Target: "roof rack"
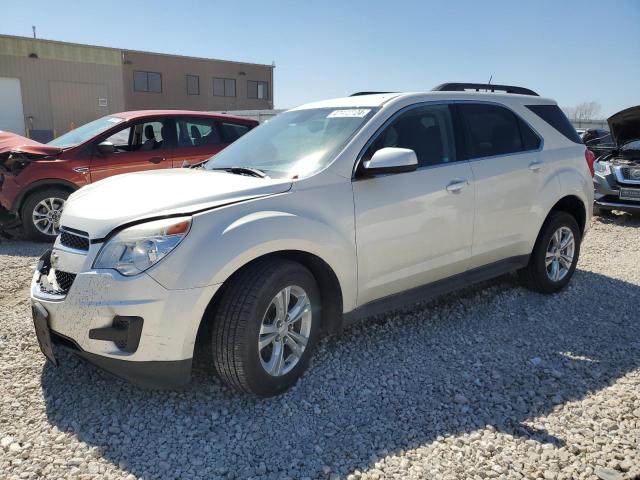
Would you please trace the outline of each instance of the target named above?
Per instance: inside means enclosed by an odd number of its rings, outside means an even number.
[[[459,91],[474,90],[478,92],[483,91],[489,91],[493,93],[497,91],[508,93],[535,96],[539,96],[537,93],[529,89],[523,87],[504,85],[485,84],[473,83],[444,83],[433,88],[432,91]]]
[[[367,95],[382,94],[395,93],[386,91],[385,92],[379,91],[364,91],[362,92],[357,92],[350,95],[349,96],[351,97]]]

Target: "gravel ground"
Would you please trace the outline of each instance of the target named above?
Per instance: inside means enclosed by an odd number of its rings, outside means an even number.
[[[60,369],[45,363],[37,347],[30,317],[28,285],[36,257],[46,246],[21,242],[0,243],[0,478],[106,478],[110,479],[197,478],[448,478],[640,479],[640,221],[627,215],[595,220],[585,241],[578,269],[569,289],[555,296],[542,296],[522,289],[511,275],[433,302],[375,319],[347,330],[341,337],[323,339],[306,375],[291,391],[275,399],[257,400],[237,394],[197,370],[191,385],[180,392],[154,392],[139,390],[63,353]]]

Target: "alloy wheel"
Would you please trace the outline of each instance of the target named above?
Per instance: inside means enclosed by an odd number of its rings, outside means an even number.
[[[63,198],[50,197],[42,200],[36,205],[32,213],[32,220],[34,225],[40,232],[50,236],[57,236],[59,233],[60,219],[65,202]]]
[[[269,375],[280,376],[287,374],[298,364],[308,343],[311,332],[312,320],[311,304],[307,294],[300,286],[288,286],[280,291],[271,301],[262,319],[258,341],[258,350],[262,366]]]
[[[573,264],[575,252],[575,239],[572,230],[566,226],[562,226],[555,231],[550,240],[547,249],[545,257],[545,265],[548,278],[555,282],[561,281],[569,272]]]

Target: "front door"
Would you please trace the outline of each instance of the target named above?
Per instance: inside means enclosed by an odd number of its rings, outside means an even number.
[[[111,142],[114,146],[114,153],[103,155],[98,152],[96,143],[93,148],[90,172],[91,181],[94,182],[110,176],[119,174],[168,168],[172,167],[171,158],[172,154],[174,125],[172,120],[164,118],[143,120],[129,123],[117,132],[96,142]]]
[[[379,148],[390,147],[410,148],[416,153],[419,165],[416,171],[398,174],[382,175],[371,178],[356,178],[353,183],[358,264],[358,304],[362,305],[376,299],[464,272],[470,262],[474,211],[474,182],[469,162],[457,160],[450,106],[443,104],[424,104],[410,108],[399,114],[380,132],[365,153],[362,160],[368,160]]]

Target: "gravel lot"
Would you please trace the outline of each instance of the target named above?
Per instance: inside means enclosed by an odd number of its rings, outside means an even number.
[[[257,400],[236,394],[198,369],[189,388],[178,392],[154,392],[139,390],[65,354],[60,369],[45,363],[37,346],[30,317],[28,285],[36,258],[46,246],[24,242],[3,242],[0,251],[0,478],[127,478],[427,478],[460,479],[465,478],[624,479],[640,477],[640,219],[623,215],[608,219],[595,219],[584,244],[578,270],[569,288],[557,296],[542,296],[522,289],[511,275],[438,301],[413,307],[351,328],[340,337],[323,339],[306,375],[293,390],[276,399]]]

